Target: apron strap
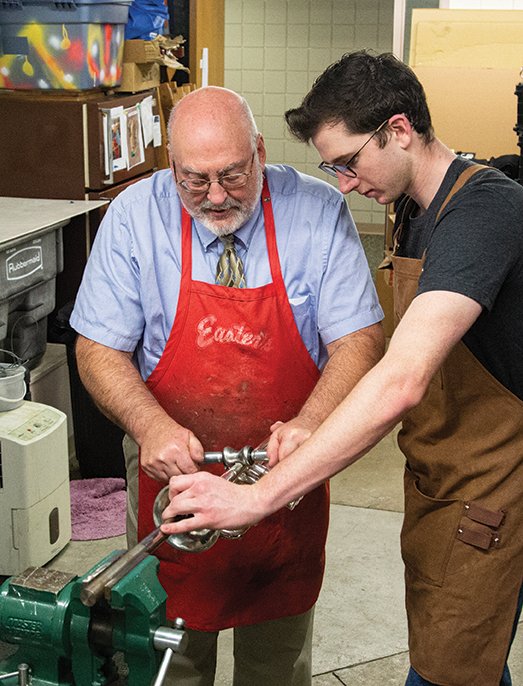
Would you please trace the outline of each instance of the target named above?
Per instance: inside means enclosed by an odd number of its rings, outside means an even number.
[[[489,169],[489,167],[484,165],[476,165],[469,167],[461,173],[442,205],[437,215],[436,220],[436,224],[443,210],[452,198],[465,184],[473,175],[479,171],[486,169]]]
[[[473,175],[479,171],[491,168],[485,165],[473,165],[462,172],[456,181],[439,210],[436,218],[434,228],[439,220],[441,214],[443,210],[452,198],[466,183]],[[406,219],[410,214],[413,208],[416,204],[414,200],[409,197],[405,203],[398,226],[394,234],[394,239],[393,254],[395,255],[403,234],[404,227]]]

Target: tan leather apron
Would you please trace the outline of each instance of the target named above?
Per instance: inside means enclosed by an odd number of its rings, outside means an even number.
[[[424,679],[443,686],[499,686],[509,647],[519,591],[523,578],[523,402],[496,380],[460,340],[433,378],[420,404],[411,410],[403,422],[398,442],[407,460],[405,475],[405,517],[401,536],[402,554],[406,568],[406,600],[409,628],[409,644],[412,666]],[[424,261],[393,255],[395,317],[398,322],[415,296]],[[470,167],[460,176],[441,209],[450,199],[480,167]]]

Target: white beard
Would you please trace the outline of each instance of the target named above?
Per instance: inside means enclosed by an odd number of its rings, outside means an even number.
[[[219,237],[233,233],[246,223],[253,214],[259,201],[263,185],[263,175],[258,164],[255,173],[256,188],[253,194],[254,199],[250,202],[243,203],[228,196],[222,204],[217,206],[207,200],[203,201],[197,208],[193,209],[187,207],[180,195],[182,203],[189,214],[215,235]],[[215,221],[208,217],[206,210],[213,210],[228,209],[232,208],[236,211],[225,223],[219,220]]]

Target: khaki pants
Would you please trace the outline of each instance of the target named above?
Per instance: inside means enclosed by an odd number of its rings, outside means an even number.
[[[122,443],[126,469],[127,485],[126,535],[127,539],[127,546],[129,550],[137,544],[137,527],[138,505],[139,454],[139,446],[126,433]]]
[[[311,686],[311,660],[314,608],[303,614],[241,627],[234,627],[234,678],[231,686]],[[216,664],[218,632],[203,632],[187,629],[189,644],[184,656],[173,656],[164,683],[168,686],[213,686]],[[123,443],[127,474],[127,542],[129,549],[137,543],[138,483],[138,445],[129,437],[125,436]]]
[[[311,686],[311,656],[314,608],[302,615],[269,621],[253,625],[234,628],[234,674],[232,686]],[[188,649],[183,657],[174,656],[164,683],[169,686],[213,686],[216,664],[218,632],[202,632],[187,630],[189,637]]]

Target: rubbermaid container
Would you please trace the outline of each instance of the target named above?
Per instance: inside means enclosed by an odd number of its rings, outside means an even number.
[[[28,369],[33,369],[38,363],[45,352],[47,336],[47,317],[55,308],[55,287],[56,275],[63,270],[63,246],[61,226],[53,226],[32,236],[24,236],[7,241],[0,246],[0,348],[8,350],[17,355],[25,362]]]
[[[0,0],[0,89],[55,89],[82,90],[101,87],[111,87],[120,84],[125,26],[131,0],[115,0],[108,2],[90,0],[58,2],[35,0]]]

